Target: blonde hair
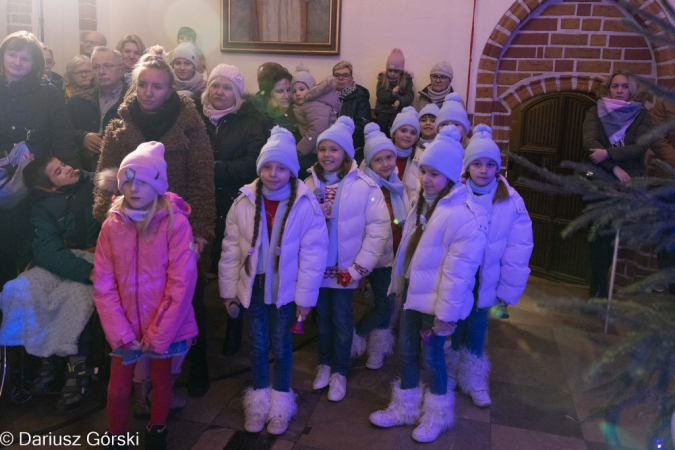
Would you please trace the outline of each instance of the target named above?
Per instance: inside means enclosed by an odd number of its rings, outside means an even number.
[[[109,217],[115,211],[121,215],[124,224],[134,223],[137,229],[146,241],[150,241],[152,220],[156,214],[165,209],[169,218],[169,229],[173,228],[174,222],[174,214],[172,205],[168,198],[164,195],[157,195],[148,209],[145,218],[143,222],[133,222],[126,211],[131,207],[126,202],[124,196],[117,197],[111,206],[108,212]]]
[[[123,50],[125,44],[130,42],[135,44],[138,48],[139,52],[142,54],[145,52],[146,48],[143,42],[140,37],[134,34],[130,34],[123,36],[117,44],[115,48],[117,50],[121,53]]]
[[[64,74],[65,88],[69,88],[77,90],[79,89],[75,82],[73,78],[73,74],[80,65],[85,64],[89,65],[89,69],[91,72],[91,60],[88,56],[84,55],[76,55],[67,63],[66,70]],[[85,89],[89,89],[88,85]]]
[[[635,78],[633,74],[625,70],[621,70],[612,74],[601,84],[596,93],[599,98],[606,97],[610,97],[610,89],[612,82],[613,78],[619,75],[625,76],[628,80],[630,95],[629,101],[643,101],[636,98],[641,93],[639,89]]]
[[[162,71],[166,74],[169,88],[174,91],[176,90],[175,76],[173,71],[166,59],[164,49],[162,46],[157,45],[147,49],[146,53],[142,55],[132,71],[132,81],[126,97],[129,98],[135,95],[140,73],[146,69],[156,69]]]
[[[382,86],[385,90],[392,89],[396,86],[391,85],[388,77],[386,72],[381,72],[380,75],[383,80],[378,80],[378,86]],[[397,83],[401,91],[405,90],[407,82],[407,71],[401,70],[399,75],[399,79]]]

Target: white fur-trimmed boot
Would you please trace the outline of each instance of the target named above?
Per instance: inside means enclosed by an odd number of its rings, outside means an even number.
[[[351,349],[351,357],[354,358],[358,357],[364,354],[366,350],[366,338],[359,336],[354,330],[353,337]]]
[[[294,417],[297,412],[297,407],[294,393],[291,388],[288,392],[283,392],[272,389],[270,393],[270,402],[271,404],[268,416],[269,422],[267,428],[267,432],[272,435],[280,435],[286,432],[290,421]]]
[[[461,352],[456,350],[452,349],[451,341],[446,341],[444,348],[445,359],[448,379],[448,385],[447,387],[448,391],[452,391],[456,390],[458,383],[459,369],[461,361]]]
[[[442,395],[436,395],[427,390],[424,394],[420,424],[413,430],[412,437],[415,441],[423,443],[435,441],[442,431],[450,427],[454,422],[454,402],[455,404],[454,392],[450,391]]]
[[[253,433],[257,433],[263,430],[270,410],[270,388],[256,389],[249,387],[244,392],[243,402],[245,417],[245,422],[244,427],[246,431]]]
[[[489,394],[489,377],[490,365],[488,356],[484,353],[481,358],[465,350],[462,350],[458,377],[459,385],[462,391],[471,397],[473,403],[479,407],[487,407],[491,405],[491,400]]]
[[[365,366],[370,369],[378,369],[382,367],[384,362],[385,356],[393,354],[394,338],[391,328],[385,329],[376,329],[371,332],[368,337],[367,344],[368,359]]]
[[[397,381],[392,384],[392,396],[391,401],[386,409],[377,411],[369,415],[370,422],[380,427],[389,428],[398,425],[407,425],[416,423],[420,416],[420,411],[423,391],[421,387],[410,389],[400,389],[400,381]]]

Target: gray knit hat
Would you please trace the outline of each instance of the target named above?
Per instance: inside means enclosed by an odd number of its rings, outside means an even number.
[[[448,62],[444,61],[439,61],[431,68],[430,75],[436,74],[449,76],[450,80],[454,79],[453,78],[453,74],[454,74],[452,66]]]

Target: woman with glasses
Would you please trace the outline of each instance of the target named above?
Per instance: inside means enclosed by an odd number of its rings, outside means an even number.
[[[69,99],[75,94],[91,88],[91,82],[93,74],[91,66],[91,62],[90,58],[84,55],[77,55],[68,62],[64,76],[65,84],[65,96]]]
[[[353,68],[351,62],[342,60],[333,67],[333,75],[336,80],[336,89],[342,106],[339,112],[338,116],[348,116],[353,119],[355,126],[355,130],[353,135],[353,139],[355,150],[355,158],[359,164],[363,159],[364,135],[364,128],[366,124],[372,121],[369,91],[364,87],[355,83],[353,76]]]
[[[414,100],[413,105],[418,112],[427,105],[432,103],[436,104],[439,108],[443,105],[446,96],[450,93],[454,92],[451,85],[453,77],[453,68],[447,61],[440,61],[433,66],[430,72],[430,84],[418,92],[418,97]]]

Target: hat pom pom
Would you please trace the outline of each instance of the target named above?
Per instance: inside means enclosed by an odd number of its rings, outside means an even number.
[[[486,139],[492,139],[492,129],[487,125],[483,124],[479,124],[474,128],[473,135],[474,137],[478,137]]]
[[[459,102],[460,104],[462,103],[462,99],[459,93],[454,92],[449,94],[445,97],[445,101],[452,101]]]
[[[366,139],[369,139],[374,137],[381,133],[380,128],[378,124],[373,122],[367,123],[364,129],[364,135]]]
[[[283,135],[291,132],[288,131],[288,130],[278,125],[275,125],[271,131],[271,136],[278,135]]]
[[[115,167],[102,170],[95,176],[95,181],[97,186],[102,190],[114,194],[119,192],[117,176],[119,171],[119,167]]]
[[[443,127],[438,134],[440,136],[444,137],[451,138],[457,141],[461,141],[461,135],[458,129],[455,125],[448,125],[444,127]]]
[[[302,62],[296,66],[296,73],[299,72],[305,72],[309,73],[310,71],[308,67]]]
[[[404,107],[399,114],[417,114],[417,112],[414,107],[410,106],[406,106],[408,107]]]
[[[350,133],[353,133],[355,126],[354,122],[352,118],[348,116],[341,116],[336,120],[336,124],[341,124],[346,127],[350,130]]]

